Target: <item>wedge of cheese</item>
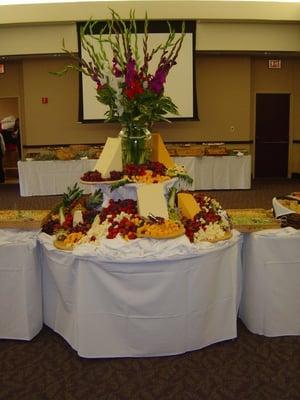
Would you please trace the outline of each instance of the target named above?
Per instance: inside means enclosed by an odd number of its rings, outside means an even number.
[[[200,212],[200,207],[194,197],[191,193],[178,193],[177,197],[178,201],[178,207],[181,215],[186,218],[191,219],[193,219],[196,214]]]
[[[166,166],[168,168],[172,168],[176,165],[175,164],[168,151],[165,146],[165,145],[159,133],[153,133],[152,136],[152,161],[156,161],[160,162]]]
[[[154,216],[161,217],[165,219],[169,219],[167,203],[166,199],[164,195],[164,189],[163,184],[156,183],[158,184],[150,184],[140,185],[137,189],[137,195],[138,213],[142,216],[148,218],[149,214],[153,214]]]
[[[95,165],[94,170],[98,170],[101,174],[103,178],[110,178],[110,171],[123,171],[122,159],[121,142],[121,138],[116,138],[108,137],[106,141],[105,145],[100,155],[100,156]]]

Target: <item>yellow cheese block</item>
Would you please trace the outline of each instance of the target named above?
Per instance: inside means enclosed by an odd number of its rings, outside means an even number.
[[[192,194],[188,193],[178,193],[178,207],[180,212],[182,216],[189,219],[193,219],[195,215],[201,211],[199,205]]]
[[[157,217],[161,217],[165,219],[169,218],[167,203],[166,199],[164,195],[164,189],[163,184],[155,183],[157,184],[150,184],[140,185],[137,189],[137,194],[138,214],[146,218],[151,214]]]
[[[108,137],[102,152],[101,152],[100,156],[95,165],[94,170],[98,170],[101,174],[103,178],[110,178],[110,171],[123,171],[122,159],[121,142],[121,138],[114,138]]]
[[[163,164],[168,168],[172,168],[176,165],[175,164],[168,152],[163,141],[159,133],[153,133],[152,136],[152,161],[157,161]]]

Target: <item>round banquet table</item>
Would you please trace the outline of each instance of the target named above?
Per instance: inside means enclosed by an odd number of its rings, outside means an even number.
[[[104,244],[97,248],[89,244],[79,246],[71,252],[57,250],[53,245],[51,237],[43,233],[39,235],[43,276],[43,290],[44,322],[67,341],[82,357],[142,357],[172,355],[202,348],[214,343],[235,338],[237,334],[237,315],[240,297],[241,249],[241,234],[234,232],[233,237],[226,241],[213,244],[205,243],[198,247],[190,244],[185,236],[168,240],[139,239],[132,241],[102,239]]]

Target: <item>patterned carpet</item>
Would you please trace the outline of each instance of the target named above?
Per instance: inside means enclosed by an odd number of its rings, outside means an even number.
[[[61,337],[45,326],[38,336],[30,342],[7,340],[0,340],[0,400],[296,400],[300,399],[300,336],[268,338],[250,333],[240,321],[238,321],[238,339],[220,343],[192,352],[177,356],[130,359],[81,359]],[[272,196],[286,194],[300,189],[300,180],[260,180],[253,182],[252,190],[240,191],[213,191],[207,193],[217,198],[225,208],[248,208],[259,207],[270,208]],[[1,185],[0,190],[0,208],[50,208],[59,200],[59,196],[20,198],[17,185]]]

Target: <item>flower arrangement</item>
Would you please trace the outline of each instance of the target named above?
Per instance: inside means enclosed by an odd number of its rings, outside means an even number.
[[[138,47],[138,34],[134,11],[130,11],[130,17],[128,21],[123,20],[117,12],[111,10],[111,17],[97,35],[93,33],[98,21],[88,21],[80,30],[80,39],[82,47],[88,55],[88,61],[80,56],[74,55],[63,46],[64,52],[75,59],[78,63],[68,65],[60,74],[64,73],[71,68],[81,72],[89,77],[95,82],[96,96],[98,101],[108,107],[105,116],[107,122],[120,122],[128,131],[130,136],[139,136],[141,129],[146,128],[150,129],[155,122],[162,121],[168,121],[166,114],[178,114],[177,107],[164,92],[166,80],[170,71],[176,64],[176,60],[184,39],[184,23],[180,34],[176,35],[168,21],[169,34],[165,42],[151,49],[148,48],[148,27],[149,23],[146,15],[144,23],[144,29],[142,41],[142,55]],[[159,56],[155,71],[151,72],[150,64]]]

